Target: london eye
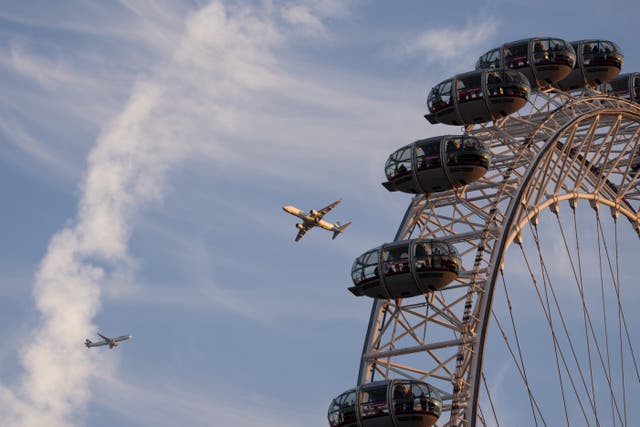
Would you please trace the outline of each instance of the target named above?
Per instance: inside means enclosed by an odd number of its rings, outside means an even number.
[[[436,85],[427,96],[427,121],[463,127],[463,133],[400,143],[385,163],[385,189],[413,195],[394,238],[376,248],[365,248],[353,263],[351,293],[373,301],[355,386],[338,395],[329,406],[328,420],[331,427],[394,427],[534,425],[631,426],[640,414],[636,403],[640,397],[639,314],[636,264],[640,246],[640,104],[640,74],[619,74],[624,60],[619,46],[608,40],[582,40],[570,43],[554,38],[533,38],[503,44],[479,57],[475,70],[459,74]]]

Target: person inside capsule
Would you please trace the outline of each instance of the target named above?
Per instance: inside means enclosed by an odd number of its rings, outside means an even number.
[[[395,385],[393,395],[395,413],[398,414],[404,412],[408,412],[413,410],[414,397],[410,389],[408,384],[399,383]]]
[[[384,258],[383,271],[385,275],[389,275],[400,274],[409,272],[409,260],[406,246],[401,248],[392,248],[385,251]]]
[[[523,42],[518,44],[512,45],[506,48],[505,55],[505,62],[506,68],[513,69],[518,69],[528,67],[529,63],[527,54],[528,42]]]
[[[416,161],[418,170],[424,170],[439,167],[441,166],[439,149],[440,145],[440,140],[436,141],[433,141],[426,144],[416,145]]]
[[[392,180],[407,174],[412,170],[411,161],[411,147],[409,146],[397,151],[390,156],[386,164],[385,168],[385,172],[389,180]]]
[[[594,65],[605,65],[614,66],[618,68],[622,67],[621,51],[619,47],[612,42],[600,40],[595,40],[593,41],[585,42],[583,46],[583,62],[585,66]]]
[[[361,414],[363,418],[373,417],[382,414],[388,414],[389,411],[387,403],[386,390],[386,386],[382,386],[367,390],[362,392],[361,399],[361,407],[362,409]]]
[[[457,81],[458,89],[458,99],[460,103],[471,101],[482,97],[482,92],[481,79],[482,75],[478,73],[462,78]]]
[[[450,106],[453,105],[453,99],[451,95],[452,83],[450,79],[446,81],[441,83],[437,86],[432,89],[428,98],[428,107],[431,112],[434,113]]]

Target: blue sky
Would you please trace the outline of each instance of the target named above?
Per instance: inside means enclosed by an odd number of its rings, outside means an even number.
[[[567,39],[604,38],[618,42],[625,54],[624,72],[640,70],[640,48],[634,31],[640,6],[633,1],[595,2],[462,1],[435,5],[430,2],[317,1],[255,2],[194,1],[4,2],[0,12],[0,266],[0,426],[173,426],[186,421],[189,425],[288,426],[324,426],[328,401],[354,384],[371,302],[348,294],[350,264],[359,253],[392,239],[410,197],[382,189],[384,160],[395,149],[414,140],[460,129],[429,125],[423,118],[426,92],[439,81],[472,68],[479,55],[504,42],[543,34]],[[340,197],[344,201],[327,219],[355,222],[343,236],[332,242],[328,234],[314,229],[296,245],[294,220],[279,209],[284,203],[315,210]],[[135,337],[114,351],[87,351],[81,344],[96,332]]]

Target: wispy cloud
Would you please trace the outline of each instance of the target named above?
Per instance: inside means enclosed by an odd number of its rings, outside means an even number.
[[[72,82],[78,83],[76,79],[78,75],[67,68],[64,63],[50,60],[40,56],[36,56],[30,53],[22,46],[15,42],[10,44],[8,51],[8,56],[3,56],[0,60],[1,64],[11,69],[15,72],[26,77],[33,79],[43,86],[49,87],[55,84],[68,84]]]
[[[350,1],[344,1],[328,0],[312,1],[307,0],[303,1],[286,4],[281,8],[281,12],[283,19],[294,27],[296,31],[303,35],[311,37],[326,39],[331,38],[331,34],[325,23],[325,20],[338,17],[343,17],[349,13]]]
[[[65,426],[79,424],[75,415],[90,399],[89,380],[97,368],[96,359],[88,352],[78,351],[78,338],[96,329],[91,321],[100,308],[100,289],[111,270],[129,262],[127,244],[131,230],[130,220],[144,204],[162,197],[165,175],[171,167],[193,153],[194,145],[203,143],[202,139],[192,140],[182,131],[190,122],[184,120],[193,109],[182,110],[185,97],[204,103],[214,128],[229,126],[224,113],[226,100],[247,96],[245,91],[262,86],[269,78],[264,63],[269,61],[268,48],[278,41],[277,29],[248,10],[231,17],[221,3],[215,2],[192,15],[186,26],[187,30],[166,67],[149,78],[139,80],[126,107],[104,131],[90,155],[76,224],[60,231],[53,237],[36,277],[35,300],[43,319],[22,354],[25,375],[19,387],[11,391],[4,386],[0,401],[3,426]],[[204,88],[208,97],[197,96],[199,90]],[[203,62],[203,57],[216,59]]]
[[[3,416],[0,426],[69,426],[83,423],[77,418],[91,397],[90,382],[98,366],[98,354],[78,350],[78,339],[97,330],[92,319],[99,312],[104,289],[127,274],[135,263],[128,251],[134,220],[148,204],[163,199],[169,172],[186,159],[206,158],[211,164],[230,167],[254,177],[267,171],[271,174],[299,174],[302,180],[317,180],[318,172],[309,168],[309,162],[300,162],[283,171],[272,156],[288,153],[304,139],[306,159],[331,158],[335,166],[347,171],[353,155],[360,153],[354,141],[360,141],[366,146],[365,157],[382,148],[385,134],[391,139],[394,129],[383,124],[386,114],[399,114],[397,109],[366,95],[365,86],[341,95],[339,83],[331,85],[317,73],[306,77],[292,76],[287,64],[281,63],[275,51],[300,34],[298,26],[280,29],[281,16],[237,4],[229,8],[218,0],[188,15],[188,19],[179,27],[170,19],[163,40],[164,57],[138,75],[123,109],[105,125],[89,155],[76,219],[53,237],[36,276],[35,298],[42,320],[21,353],[25,373],[17,386],[0,388],[0,410]],[[262,295],[239,292],[212,285],[197,294],[231,312],[249,317],[259,310]],[[53,76],[45,76],[38,69],[47,64],[20,50],[20,61],[11,63],[15,70],[45,86],[67,84],[72,75],[63,64]],[[335,1],[318,3],[298,3],[319,20],[343,11]],[[162,23],[164,13],[155,9],[151,17],[133,6],[140,19],[152,19]],[[296,304],[296,317],[313,310],[302,304]],[[260,162],[255,154],[271,151],[271,158]],[[274,297],[270,302],[278,309],[288,304]],[[343,117],[332,133],[327,130],[336,117]],[[329,185],[344,181],[345,177],[333,176]],[[346,137],[336,140],[332,135],[343,130]],[[372,116],[379,118],[377,126],[371,127]],[[182,35],[174,39],[176,28],[181,28]],[[135,287],[127,296],[135,301]],[[340,318],[347,310],[339,310],[334,315]],[[128,289],[117,289],[125,296]],[[348,123],[357,117],[355,126]]]
[[[498,31],[498,23],[493,17],[488,19],[469,21],[465,25],[430,28],[391,50],[389,54],[401,57],[418,58],[428,64],[450,65],[455,63],[458,69],[462,72],[472,69],[478,56],[491,48],[488,43]]]
[[[63,174],[69,178],[72,176],[71,171],[74,170],[71,162],[67,159],[60,157],[57,151],[45,143],[29,133],[21,124],[15,121],[10,121],[0,117],[0,135],[4,136],[4,140],[12,144],[17,148],[38,161],[56,171]]]
[[[167,383],[138,385],[134,384],[130,381],[126,383],[110,376],[100,375],[100,388],[97,394],[97,403],[116,413],[120,414],[138,426],[172,426],[186,424],[196,426],[223,425],[232,426],[295,427],[310,425],[308,412],[269,397],[244,390],[237,390],[233,385],[221,386],[225,390],[193,392],[187,392]],[[323,425],[319,420],[317,425]]]

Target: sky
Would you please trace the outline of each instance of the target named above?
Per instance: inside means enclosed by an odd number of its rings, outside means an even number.
[[[438,82],[472,68],[479,55],[507,41],[546,35],[567,39],[602,38],[618,42],[625,55],[624,72],[640,70],[640,49],[634,29],[640,6],[637,2],[549,1],[376,2],[372,1],[79,1],[61,2],[3,2],[0,6],[0,233],[0,426],[178,426],[326,426],[326,408],[333,397],[354,385],[372,301],[354,298],[347,290],[353,258],[393,237],[411,197],[387,192],[382,186],[386,156],[401,146],[420,138],[461,131],[444,125],[429,125],[424,119],[426,93]],[[329,233],[312,229],[301,242],[293,243],[295,219],[280,210],[286,204],[316,210],[341,197],[343,202],[325,219],[354,222],[344,235],[331,242]],[[134,338],[115,349],[87,349],[81,344],[97,332],[109,335],[131,334]]]

